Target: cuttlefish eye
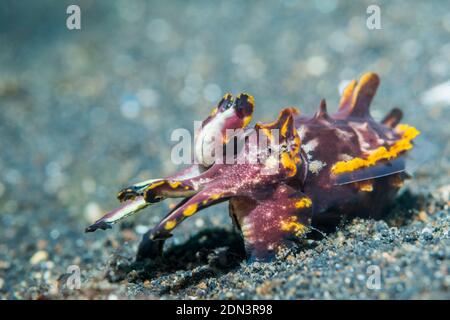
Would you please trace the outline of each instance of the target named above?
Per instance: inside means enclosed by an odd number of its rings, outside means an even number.
[[[217,106],[217,110],[220,112],[222,112],[232,107],[235,103],[233,96],[230,94],[228,93],[224,95],[224,96],[218,104]]]
[[[234,99],[231,94],[227,93],[221,100],[218,104],[217,109],[218,112],[223,112],[231,108],[235,110],[238,117],[243,118],[252,115],[254,106],[254,98],[250,95],[243,93],[240,94]]]

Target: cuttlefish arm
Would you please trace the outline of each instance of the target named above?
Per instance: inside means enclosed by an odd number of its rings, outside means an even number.
[[[223,201],[230,200],[230,212],[238,226],[242,231],[249,256],[255,259],[269,259],[280,246],[289,246],[290,242],[294,241],[307,232],[312,214],[312,200],[302,193],[285,184],[296,172],[295,168],[299,161],[297,157],[298,143],[298,136],[293,125],[293,110],[287,109],[282,111],[278,120],[269,126],[280,129],[280,144],[291,146],[282,150],[279,156],[278,170],[268,170],[273,164],[271,158],[261,158],[255,163],[248,162],[231,164],[214,164],[198,181],[199,185],[194,196],[187,199],[168,214],[143,240],[147,247],[151,247],[152,241],[161,241],[171,236],[171,232],[187,218],[192,216],[201,210]],[[246,157],[247,155],[243,150],[240,156]],[[141,251],[137,256],[146,256]],[[258,128],[267,128],[262,125]],[[272,144],[275,149],[276,145]]]
[[[214,155],[215,150],[221,148],[228,142],[227,131],[228,130],[245,128],[251,120],[254,107],[254,98],[250,95],[243,93],[235,97],[227,93],[203,122],[194,144],[196,163],[172,175],[162,179],[151,179],[130,186],[123,189],[118,193],[117,198],[124,204],[118,208],[113,210],[87,228],[85,232],[92,232],[98,229],[105,229],[110,228],[112,224],[143,209],[149,205],[160,201],[166,198],[186,197],[190,197],[197,193],[200,185],[198,181],[203,179],[203,175],[207,170],[210,178],[214,170],[209,170],[214,163],[209,157]],[[220,148],[216,148],[216,143],[219,144]],[[221,136],[223,139],[214,139]]]
[[[207,168],[201,165],[197,164],[192,164],[176,173],[165,178],[153,179],[146,180],[127,187],[120,190],[117,195],[118,201],[122,202],[133,199],[140,196],[144,196],[145,191],[161,183],[161,181],[166,181],[185,180],[189,179],[194,178],[202,174]]]
[[[171,231],[183,221],[187,218],[208,207],[227,200],[235,193],[233,190],[226,190],[226,188],[221,187],[221,183],[219,183],[215,186],[214,184],[206,187],[204,189],[188,199],[167,215],[152,231],[149,236],[150,240],[162,240],[171,236]]]
[[[192,177],[182,173],[172,176],[167,179],[155,179],[146,183],[136,184],[139,188],[139,195],[133,195],[133,197],[127,200],[123,201],[123,205],[107,213],[93,224],[85,229],[86,232],[92,232],[98,229],[109,229],[111,226],[124,218],[134,214],[150,205],[158,202],[166,198],[190,197],[197,193],[201,187],[200,181],[211,179],[215,174],[216,170],[213,168],[206,172]],[[188,179],[175,179],[178,177],[185,177],[188,176]]]
[[[192,165],[165,179],[154,179],[148,180],[135,184],[120,191],[118,197],[123,204],[117,208],[107,213],[93,224],[85,229],[85,232],[93,232],[99,229],[105,230],[111,228],[113,224],[127,217],[135,214],[141,210],[154,203],[160,201],[146,201],[145,193],[146,194],[150,195],[149,190],[155,189],[168,181],[173,181],[177,179],[186,179],[186,181],[197,176],[201,176],[201,172],[205,170],[198,165]],[[190,190],[184,190],[183,194],[177,192],[177,188],[173,188],[175,192],[167,194],[170,196],[188,196]]]

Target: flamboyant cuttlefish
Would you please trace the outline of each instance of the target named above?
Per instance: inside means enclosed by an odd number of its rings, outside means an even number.
[[[185,219],[205,208],[223,201],[229,201],[229,212],[233,222],[242,234],[249,259],[265,260],[275,256],[280,248],[289,247],[313,228],[329,225],[335,225],[344,217],[369,217],[378,218],[401,186],[406,175],[404,154],[413,147],[412,140],[420,133],[414,127],[399,123],[403,113],[398,109],[393,109],[379,124],[370,116],[369,107],[379,85],[379,77],[373,73],[366,73],[358,82],[354,80],[348,84],[343,92],[337,113],[328,115],[325,100],[321,101],[319,109],[313,116],[300,115],[295,108],[284,108],[274,122],[248,127],[254,108],[254,98],[247,94],[241,94],[234,98],[231,94],[226,94],[203,123],[194,144],[196,163],[167,178],[150,180],[130,186],[119,192],[118,199],[124,203],[121,207],[110,212],[86,229],[87,232],[108,228],[119,220],[165,198],[184,198],[158,225],[144,235],[138,254],[141,258],[161,251],[164,240],[171,236],[172,230]],[[217,152],[217,142],[223,152],[212,164],[208,156]],[[231,129],[237,129],[234,135],[228,134]],[[230,152],[230,141],[242,143],[233,144]],[[212,140],[212,136],[224,138]]]

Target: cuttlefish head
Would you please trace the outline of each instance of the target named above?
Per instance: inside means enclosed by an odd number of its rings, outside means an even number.
[[[302,165],[302,158],[300,154],[300,139],[294,124],[294,117],[298,112],[293,108],[283,109],[276,120],[270,123],[260,123],[244,131],[235,139],[228,139],[226,130],[244,128],[249,123],[253,109],[253,97],[242,93],[233,99],[231,95],[226,95],[203,123],[196,141],[196,156],[198,160],[205,160],[205,149],[212,148],[207,137],[220,134],[227,139],[220,141],[221,145],[226,147],[238,140],[242,143],[241,147],[222,149],[231,151],[231,157],[223,157],[226,161],[215,162],[204,166],[201,171],[182,171],[163,179],[156,179],[138,187],[141,193],[125,201],[122,207],[112,211],[85,230],[90,232],[99,229],[106,229],[123,217],[133,214],[150,204],[159,202],[167,198],[183,198],[146,236],[148,241],[162,240],[171,236],[174,229],[185,219],[208,207],[224,201],[245,198],[250,203],[258,203],[257,210],[250,213],[258,215],[260,209],[265,213],[267,206],[280,205],[274,218],[284,217],[280,212],[294,208],[299,194],[289,189],[287,184],[299,174],[299,169]],[[272,199],[270,203],[263,202],[267,199]],[[281,222],[274,221],[277,227]]]
[[[172,186],[175,182],[178,189],[190,190],[184,194],[188,196],[182,201],[153,229],[150,237],[154,240],[163,239],[171,236],[171,231],[185,219],[193,215],[199,211],[212,205],[237,197],[245,197],[258,201],[265,198],[281,184],[287,183],[299,173],[298,167],[301,167],[302,159],[300,155],[300,139],[294,125],[294,115],[298,112],[292,108],[282,110],[277,120],[267,124],[258,124],[243,137],[244,145],[237,154],[235,154],[231,162],[215,163],[200,175],[183,181],[171,181]],[[168,183],[155,188],[151,192],[166,195],[170,193]]]

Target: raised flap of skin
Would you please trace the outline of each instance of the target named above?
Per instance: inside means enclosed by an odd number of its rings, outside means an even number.
[[[335,176],[335,185],[341,185],[346,184],[372,179],[378,178],[391,175],[405,171],[405,160],[406,156],[404,155],[397,158],[393,159],[389,161],[384,161],[380,162],[373,166],[361,168],[354,171],[342,173]]]

